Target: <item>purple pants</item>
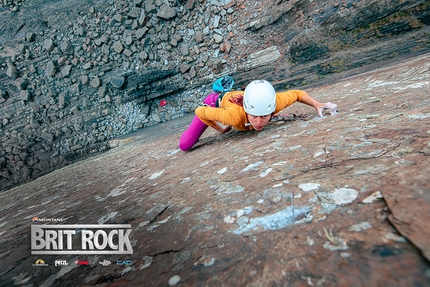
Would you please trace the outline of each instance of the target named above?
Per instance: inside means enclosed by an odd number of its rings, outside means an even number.
[[[196,115],[192,121],[187,130],[185,130],[181,137],[179,141],[179,148],[184,151],[190,150],[198,141],[200,137],[207,128],[208,126],[201,121]],[[211,107],[215,107],[219,94],[215,92],[213,92],[206,97],[203,101],[203,103]]]

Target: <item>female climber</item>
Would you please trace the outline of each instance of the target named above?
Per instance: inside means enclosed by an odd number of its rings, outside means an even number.
[[[260,131],[267,125],[273,116],[285,108],[297,101],[306,104],[315,108],[318,115],[322,117],[322,113],[324,109],[328,108],[333,116],[336,112],[337,105],[330,103],[320,103],[314,99],[304,91],[298,90],[292,90],[276,93],[273,87],[268,81],[262,80],[254,80],[246,86],[245,91],[235,91],[227,92],[223,94],[213,93],[208,96],[203,100],[204,106],[198,107],[195,111],[196,115],[188,128],[182,135],[179,141],[179,148],[184,151],[190,150],[198,141],[200,137],[209,125],[220,133],[225,133],[234,128],[238,130],[255,130]],[[217,124],[221,122],[224,126]]]

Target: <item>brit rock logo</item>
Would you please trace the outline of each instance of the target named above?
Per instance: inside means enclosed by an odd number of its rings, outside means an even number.
[[[113,224],[99,225],[31,225],[31,255],[53,255],[76,254],[89,254],[93,255],[98,254],[133,254],[133,252],[129,236],[132,230],[130,224]]]

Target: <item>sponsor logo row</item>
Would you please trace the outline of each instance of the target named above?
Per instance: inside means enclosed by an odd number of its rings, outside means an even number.
[[[131,260],[118,260],[111,262],[110,260],[106,260],[95,262],[87,260],[76,260],[72,261],[62,260],[55,260],[54,263],[55,266],[67,266],[71,264],[73,264],[83,266],[92,266],[96,265],[109,266],[113,266],[117,265],[122,266],[129,266],[133,264]],[[42,267],[50,266],[50,265],[46,263],[43,259],[39,259],[31,266]]]

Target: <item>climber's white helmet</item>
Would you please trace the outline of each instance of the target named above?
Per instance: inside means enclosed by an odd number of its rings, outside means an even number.
[[[246,113],[256,116],[263,116],[272,114],[275,110],[276,106],[276,93],[272,85],[268,82],[264,80],[255,80],[246,86],[244,93],[243,104]]]

